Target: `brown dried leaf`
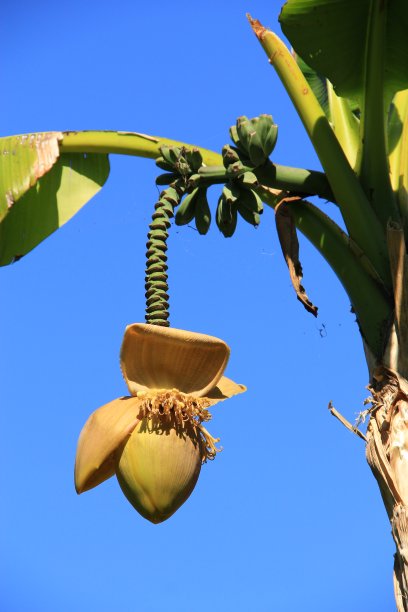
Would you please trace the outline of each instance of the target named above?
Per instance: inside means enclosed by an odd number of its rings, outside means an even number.
[[[318,309],[309,299],[301,282],[303,276],[302,267],[299,258],[299,245],[294,218],[289,207],[285,204],[295,201],[300,201],[301,197],[288,197],[281,200],[275,208],[275,217],[277,232],[284,257],[289,269],[290,277],[298,299],[303,305],[307,311],[311,313],[316,317]]]

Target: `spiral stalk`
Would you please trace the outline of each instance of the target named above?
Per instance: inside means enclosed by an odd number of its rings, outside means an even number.
[[[167,265],[167,248],[168,230],[171,224],[170,220],[174,215],[174,208],[179,202],[183,192],[183,188],[178,182],[161,192],[159,199],[155,205],[155,210],[152,216],[152,220],[149,226],[146,257],[145,287],[146,309],[145,321],[149,324],[169,327],[169,303]]]

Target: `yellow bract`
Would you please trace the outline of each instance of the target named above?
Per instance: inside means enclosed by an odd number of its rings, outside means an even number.
[[[202,396],[215,387],[221,377],[229,359],[230,349],[221,339],[198,333],[146,324],[134,324],[127,327],[121,350],[121,368],[131,395],[150,389],[177,389],[187,394]]]
[[[78,441],[75,466],[75,484],[77,492],[81,493],[94,487],[115,474],[115,451],[130,434],[138,422],[141,400],[136,397],[123,397],[112,401],[92,413],[82,430]]]

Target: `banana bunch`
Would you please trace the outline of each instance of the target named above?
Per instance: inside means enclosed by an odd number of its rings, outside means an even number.
[[[217,205],[216,220],[217,226],[225,237],[231,237],[236,229],[238,214],[247,222],[256,227],[259,225],[263,207],[261,199],[255,191],[259,184],[252,169],[264,163],[275,145],[277,134],[277,126],[273,124],[272,117],[267,114],[250,120],[240,116],[235,127],[230,130],[235,146],[225,145],[222,151],[224,170],[217,166],[204,166],[199,149],[187,149],[183,147],[161,147],[161,156],[156,161],[157,166],[166,172],[157,177],[156,185],[172,185],[176,182],[183,184],[185,195],[175,214],[175,223],[179,226],[186,225],[194,221],[198,231],[202,236],[208,232],[211,222],[211,214],[207,197],[207,189],[211,184],[225,183]]]
[[[229,181],[225,186],[218,202],[216,219],[218,227],[225,237],[230,237],[234,234],[237,222],[238,213],[247,222],[256,227],[260,224],[260,215],[263,211],[263,205],[260,198],[254,189],[259,185],[256,175],[244,165],[242,158],[242,154],[237,148],[226,145],[222,149],[223,163],[229,177]]]
[[[268,159],[276,144],[278,127],[274,123],[271,115],[263,114],[250,120],[245,116],[237,118],[236,126],[230,127],[230,135],[235,145],[238,155],[242,161],[248,160],[253,167],[261,166]]]
[[[237,179],[226,184],[218,201],[216,217],[217,226],[225,237],[231,237],[234,233],[236,228],[238,213],[247,222],[256,227],[260,224],[260,215],[263,211],[262,201],[256,192],[251,188],[257,180],[255,175],[250,172],[245,172]]]
[[[160,169],[165,170],[165,174],[159,175],[156,179],[156,185],[168,185],[181,177],[186,180],[192,175],[196,175],[203,163],[201,154],[197,148],[187,149],[184,147],[173,147],[163,146],[160,148],[161,156],[156,159],[156,164]]]

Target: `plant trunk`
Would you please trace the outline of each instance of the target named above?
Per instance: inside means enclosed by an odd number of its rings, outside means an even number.
[[[373,406],[367,432],[367,460],[379,485],[384,504],[392,527],[392,533],[396,546],[396,552],[394,558],[394,588],[397,607],[398,612],[408,612],[408,380],[397,372],[384,366],[379,366],[374,369],[370,388],[373,399]]]
[[[371,378],[372,407],[367,432],[367,460],[379,485],[384,504],[392,527],[392,533],[396,546],[396,552],[394,558],[394,589],[398,612],[408,612],[408,281],[408,261],[404,233],[399,225],[390,222],[387,229],[387,242],[394,296],[394,323],[391,327],[386,350],[381,360],[381,365],[375,365],[375,360],[366,346],[366,356]]]

